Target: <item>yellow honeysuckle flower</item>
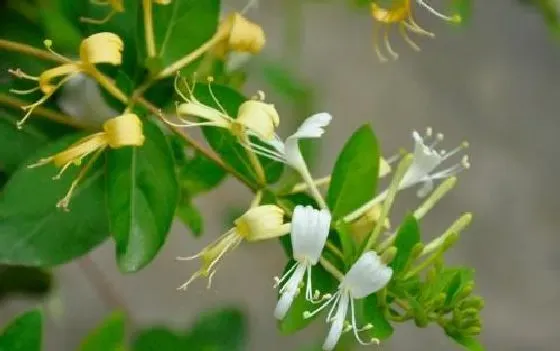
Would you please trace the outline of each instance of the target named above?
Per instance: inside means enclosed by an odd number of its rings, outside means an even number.
[[[279,124],[279,116],[274,106],[263,101],[265,97],[263,92],[259,92],[257,96],[244,102],[238,109],[237,118],[230,117],[215,97],[210,84],[208,85],[210,94],[216,103],[221,108],[217,109],[209,106],[202,103],[194,97],[194,87],[190,87],[184,79],[182,81],[187,91],[187,95],[183,94],[178,86],[180,77],[177,76],[175,87],[177,92],[185,102],[178,105],[176,110],[180,122],[178,123],[167,121],[168,124],[179,127],[212,126],[228,129],[234,135],[238,137],[240,142],[245,145],[248,135],[252,135],[264,140],[274,140],[276,136],[275,131]],[[195,122],[185,119],[188,117],[197,117],[203,120],[202,122]],[[209,78],[209,84],[213,80]]]
[[[354,240],[359,244],[361,244],[377,223],[380,217],[381,213],[381,204],[376,204],[378,205],[373,206],[360,217],[350,224],[350,230],[352,234]],[[390,222],[388,218],[385,218],[383,225],[383,230],[387,230],[390,229]]]
[[[213,276],[216,272],[216,266],[223,256],[233,250],[245,240],[250,242],[263,240],[280,237],[286,234],[290,231],[290,223],[284,223],[284,211],[280,208],[274,205],[264,205],[251,208],[244,214],[234,221],[234,227],[207,246],[195,255],[188,257],[177,257],[177,260],[188,261],[198,258],[202,260],[202,267],[197,271],[183,284],[177,290],[186,290],[189,285],[195,280],[200,277],[208,277],[208,289],[211,285]]]
[[[52,50],[52,43],[49,39],[45,41],[46,48],[52,53],[66,62],[57,67],[44,71],[37,77],[28,75],[19,69],[9,71],[18,78],[26,79],[38,82],[39,86],[28,90],[11,90],[17,94],[28,94],[40,89],[45,95],[33,104],[21,107],[26,111],[24,117],[16,124],[20,129],[36,107],[42,104],[53,95],[56,90],[75,74],[82,72],[87,74],[99,80],[102,79],[99,72],[95,66],[96,64],[105,63],[116,65],[120,65],[122,61],[122,53],[124,45],[120,37],[113,33],[105,32],[94,34],[83,40],[80,46],[80,60],[76,61],[71,60],[57,53]],[[56,82],[54,80],[58,78],[61,78]]]
[[[135,114],[127,113],[108,120],[103,124],[103,131],[88,136],[81,139],[63,151],[51,156],[41,159],[37,162],[28,166],[28,168],[33,168],[44,165],[51,162],[61,169],[53,179],[59,179],[66,169],[73,164],[79,165],[86,156],[95,153],[73,182],[65,197],[58,202],[57,206],[67,210],[74,189],[101,152],[108,146],[114,149],[126,146],[139,146],[143,145],[145,139],[142,128],[142,122]]]
[[[383,63],[388,59],[382,54],[379,43],[379,36],[382,34],[387,53],[394,59],[398,59],[398,55],[392,48],[389,38],[389,30],[392,24],[397,25],[400,33],[407,44],[416,51],[420,50],[419,46],[410,38],[407,31],[434,38],[434,34],[425,30],[416,23],[413,17],[412,0],[392,0],[387,6],[383,5],[384,0],[376,0],[371,3],[371,15],[377,23],[375,27],[374,38],[374,44],[377,56]],[[457,23],[461,21],[460,15],[448,16],[444,15],[437,11],[423,0],[414,0],[418,5],[424,8],[434,15],[446,21]]]
[[[266,40],[264,30],[257,24],[250,21],[240,13],[235,12],[228,15],[221,21],[216,35],[217,43],[214,47],[214,52],[218,57],[223,58],[231,51],[255,54],[259,53],[265,45]]]

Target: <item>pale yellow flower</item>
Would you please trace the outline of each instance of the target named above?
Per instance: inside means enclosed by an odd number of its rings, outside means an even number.
[[[185,102],[178,105],[176,111],[180,122],[166,122],[177,127],[212,126],[227,129],[234,135],[239,138],[239,141],[246,146],[248,136],[255,136],[264,141],[270,141],[275,139],[275,130],[278,126],[280,122],[278,113],[273,105],[264,102],[264,92],[259,92],[258,96],[246,101],[240,105],[237,114],[237,118],[230,117],[215,97],[210,83],[208,86],[209,92],[219,109],[214,108],[204,104],[194,97],[194,87],[191,88],[184,79],[181,80],[186,88],[187,95],[184,95],[179,86],[179,77],[177,76],[175,87],[176,91]],[[203,121],[195,121],[189,120],[189,117],[198,117]],[[213,82],[210,78],[209,83]]]
[[[126,146],[139,146],[143,145],[145,138],[143,133],[141,120],[134,114],[124,114],[108,120],[103,125],[103,131],[88,136],[81,139],[63,151],[51,156],[41,159],[37,162],[28,166],[28,168],[32,168],[44,165],[51,162],[61,169],[53,179],[59,179],[66,169],[72,165],[80,165],[83,159],[90,154],[95,153],[88,164],[84,167],[78,176],[74,181],[65,197],[56,205],[67,210],[72,193],[87,169],[95,160],[100,153],[108,147],[115,149]]]
[[[208,287],[211,286],[212,279],[217,270],[216,266],[223,256],[233,250],[245,240],[250,242],[263,240],[280,237],[286,234],[290,231],[290,224],[284,223],[284,211],[280,208],[274,205],[264,205],[251,208],[244,214],[234,221],[234,227],[204,248],[196,255],[188,257],[179,257],[176,259],[189,261],[197,258],[201,259],[202,267],[191,276],[191,278],[177,289],[184,290],[195,280],[200,277],[208,277]]]
[[[401,35],[407,44],[414,50],[419,51],[419,47],[409,36],[407,31],[434,38],[434,34],[425,30],[416,23],[413,16],[412,0],[396,0],[391,2],[387,7],[379,4],[380,1],[375,1],[371,3],[371,14],[376,22],[374,37],[374,44],[377,56],[383,62],[388,60],[381,51],[379,41],[379,37],[382,35],[386,50],[392,59],[397,59],[398,55],[392,48],[389,38],[389,30],[392,25],[396,25]],[[440,13],[430,6],[423,0],[414,0],[418,5],[434,15],[446,21],[453,22],[461,22],[460,15],[447,16]]]
[[[42,72],[38,77],[29,75],[18,69],[9,71],[19,78],[26,79],[38,82],[38,87],[27,90],[11,90],[17,94],[27,94],[40,89],[43,92],[44,96],[36,102],[30,105],[22,107],[26,112],[24,116],[18,123],[20,129],[36,107],[42,104],[59,88],[76,73],[84,73],[89,75],[98,80],[103,79],[95,64],[106,63],[114,65],[120,65],[122,61],[122,52],[124,48],[123,42],[116,34],[107,32],[94,34],[83,40],[80,46],[80,60],[76,61],[71,60],[53,51],[51,47],[53,43],[49,40],[45,40],[45,44],[48,50],[65,62],[59,66]]]
[[[235,12],[228,15],[220,22],[217,33],[215,37],[218,41],[214,48],[214,52],[218,57],[223,58],[231,51],[255,54],[260,53],[266,42],[266,38],[263,29],[257,24],[250,21],[240,13]]]

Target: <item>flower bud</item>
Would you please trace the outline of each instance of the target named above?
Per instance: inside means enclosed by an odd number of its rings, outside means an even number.
[[[385,264],[388,265],[392,262],[396,255],[398,250],[397,247],[393,246],[390,246],[386,251],[382,253],[381,257],[381,261]]]
[[[82,62],[91,64],[104,63],[109,63],[115,65],[120,65],[122,62],[122,52],[124,48],[124,44],[118,35],[108,32],[103,32],[94,34],[83,40],[80,46],[80,58]]]
[[[247,212],[237,219],[234,222],[237,234],[248,241],[262,240],[281,236],[289,232],[289,225],[284,224],[284,211],[280,208],[274,205],[264,205],[249,209]]]
[[[481,297],[477,296],[472,296],[464,300],[460,303],[460,307],[461,309],[465,309],[474,308],[479,310],[483,309],[484,305],[484,301]]]
[[[223,58],[227,52],[232,51],[245,52],[255,54],[261,51],[266,41],[264,32],[260,26],[250,21],[240,14],[238,13],[232,13],[225,18],[220,24],[218,31],[224,34],[225,40],[218,45],[215,49],[216,54]]]
[[[373,229],[375,225],[376,225],[381,213],[381,205],[376,205],[372,207],[360,217],[356,220],[350,224],[350,230],[354,239],[357,243],[361,243],[364,239]],[[383,226],[384,231],[390,229],[390,222],[388,218],[385,218]]]
[[[108,145],[112,148],[118,148],[124,146],[139,146],[143,145],[145,138],[143,134],[142,123],[140,119],[134,114],[124,114],[106,121],[103,126],[107,139]]]
[[[239,108],[236,123],[243,126],[258,135],[263,140],[269,141],[274,139],[275,131],[279,124],[279,116],[273,104],[268,104],[258,100],[247,100]]]

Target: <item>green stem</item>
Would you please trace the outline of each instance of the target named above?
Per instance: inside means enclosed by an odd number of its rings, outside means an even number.
[[[323,257],[320,257],[319,261],[321,265],[325,270],[333,275],[337,280],[341,281],[344,277],[344,275],[330,262]]]
[[[156,50],[154,34],[153,25],[152,0],[143,0],[144,25],[145,31],[145,38],[147,54],[149,58],[156,57]]]

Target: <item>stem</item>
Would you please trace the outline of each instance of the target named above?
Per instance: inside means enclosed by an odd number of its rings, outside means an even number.
[[[260,202],[261,202],[263,193],[262,190],[258,190],[255,195],[252,201],[251,200],[250,208],[254,208],[259,206]]]
[[[302,182],[304,183],[299,183],[295,185],[294,186],[287,194],[291,194],[306,191],[309,187],[308,183]],[[315,186],[324,186],[330,184],[331,179],[331,175],[325,177],[313,180],[313,184],[315,184]]]
[[[151,58],[156,56],[156,50],[154,34],[153,26],[152,5],[152,0],[143,0],[144,22],[145,34],[146,48],[148,57]]]
[[[113,96],[127,106],[129,99],[116,85],[115,85],[113,81],[104,75],[94,67],[90,67],[86,72],[92,77],[103,87]]]
[[[66,125],[77,128],[86,129],[94,129],[93,126],[75,120],[71,117],[44,107],[39,106],[34,109],[32,114],[43,117],[50,120]],[[18,108],[30,104],[27,101],[0,93],[0,103],[11,107]]]
[[[35,47],[25,44],[11,41],[3,39],[0,39],[0,49],[5,49],[3,50],[18,52],[39,58],[45,60],[61,63],[67,63],[71,61],[53,54],[47,51],[35,48]]]
[[[190,53],[184,57],[173,63],[158,73],[154,78],[156,79],[160,79],[168,77],[174,74],[175,72],[180,70],[192,62],[197,59],[203,54],[209,50],[219,42],[223,39],[223,33],[219,31],[212,38]]]
[[[331,242],[327,240],[326,243],[326,247],[332,251],[335,255],[342,259],[344,259],[344,256],[342,252]]]
[[[333,265],[323,257],[320,257],[319,261],[320,263],[326,271],[332,274],[337,280],[342,281],[344,277],[344,275]]]
[[[113,309],[117,308],[122,310],[127,317],[130,324],[134,325],[134,319],[130,309],[126,305],[125,299],[121,297],[116,289],[113,289],[113,285],[109,282],[103,273],[89,255],[77,262],[78,264],[91,284],[95,287],[101,298],[109,309]]]
[[[261,186],[266,186],[266,175],[263,167],[260,161],[257,156],[250,148],[246,148],[246,152],[249,158],[249,160],[256,174],[257,179]],[[250,143],[248,135],[244,132],[240,138],[244,145],[249,145]]]
[[[250,189],[254,191],[258,190],[256,186],[250,182],[242,175],[228,165],[223,162],[217,155],[203,146],[198,142],[190,136],[184,133],[177,127],[168,125],[171,130],[177,135],[182,138],[185,142],[203,155],[207,158],[212,161],[225,171],[233,176],[248,187]],[[138,98],[138,102],[163,121],[164,121],[161,110],[143,98]]]
[[[314,181],[306,166],[305,165],[305,169],[299,172],[301,175],[303,179],[308,185],[308,189],[310,190],[312,197],[316,200],[320,207],[320,208],[324,209],[328,207],[327,206],[326,203],[314,182]]]
[[[394,176],[388,189],[388,194],[383,204],[380,215],[377,221],[376,220],[376,225],[372,231],[364,248],[363,252],[369,251],[375,244],[383,227],[386,218],[391,208],[397,193],[400,184],[406,172],[412,163],[413,159],[413,156],[409,154],[402,159],[399,164],[396,171]]]
[[[452,177],[447,179],[439,185],[421,205],[421,206],[417,208],[414,212],[414,217],[418,220],[422,219],[426,214],[429,211],[442,199],[444,195],[452,189],[455,185],[457,181],[457,177]]]

